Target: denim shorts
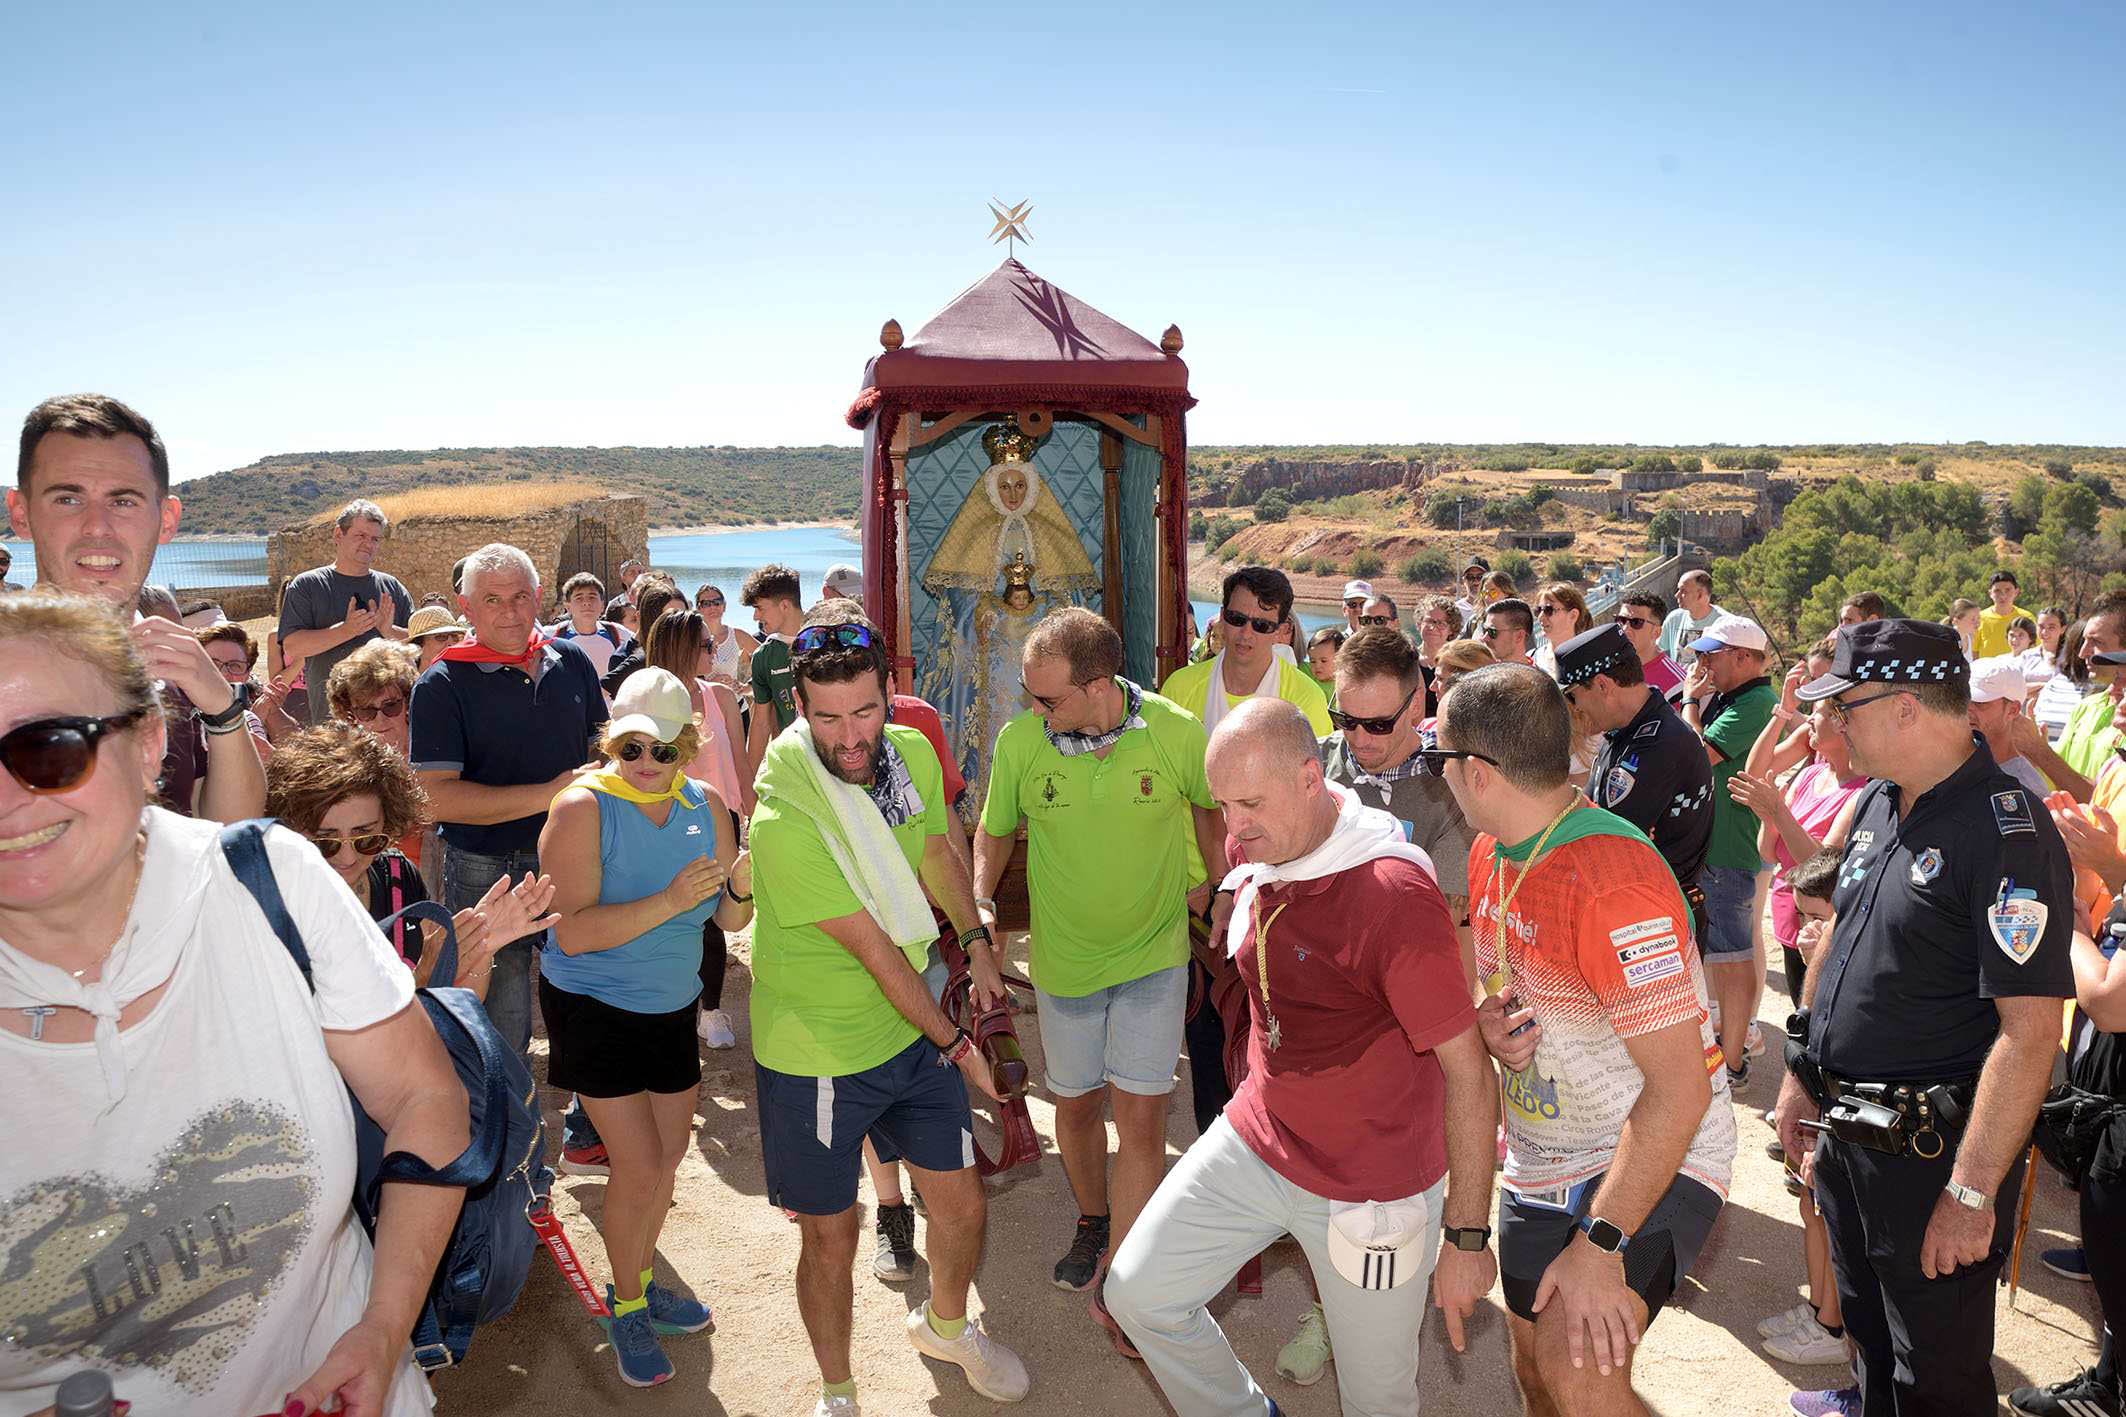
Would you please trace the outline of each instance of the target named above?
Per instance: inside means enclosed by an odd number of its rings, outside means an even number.
[[[1181,1043],[1188,990],[1188,967],[1185,963],[1080,997],[1057,996],[1036,989],[1048,1088],[1059,1098],[1089,1094],[1107,1083],[1133,1095],[1158,1096],[1172,1092]]]
[[[1758,873],[1740,868],[1707,866],[1703,870],[1699,883],[1705,897],[1708,926],[1706,937],[1701,943],[1701,954],[1709,963],[1737,963],[1737,956],[1748,956],[1753,948],[1752,913],[1755,907]]]

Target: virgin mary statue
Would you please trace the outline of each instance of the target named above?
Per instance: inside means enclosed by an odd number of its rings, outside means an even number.
[[[1033,624],[1055,606],[1075,603],[1100,581],[1066,513],[1049,494],[1031,461],[1038,442],[1009,418],[985,432],[982,442],[991,462],[979,485],[952,520],[919,580],[938,601],[944,633],[921,690],[941,714],[976,811],[986,792],[988,766],[997,731],[1021,707],[1020,652]]]

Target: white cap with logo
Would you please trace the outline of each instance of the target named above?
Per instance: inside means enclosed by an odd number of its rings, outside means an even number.
[[[1694,653],[1716,652],[1723,649],[1740,648],[1763,652],[1769,649],[1768,637],[1757,623],[1745,617],[1724,613],[1715,619],[1698,638],[1686,646]]]
[[[859,567],[846,563],[837,563],[829,568],[824,577],[823,586],[826,591],[849,598],[861,600],[863,595],[862,573]]]
[[[2007,700],[2021,702],[2025,693],[2025,675],[2023,666],[2015,656],[1998,656],[1975,660],[1970,666],[1970,699],[1973,704]]]
[[[1372,1291],[1399,1287],[1423,1271],[1426,1248],[1439,1242],[1423,1192],[1405,1199],[1388,1202],[1332,1202],[1327,1237],[1329,1255],[1338,1273],[1355,1286]]]
[[[1357,599],[1374,599],[1376,594],[1369,581],[1361,579],[1352,579],[1345,584],[1341,598],[1346,601]]]
[[[673,674],[661,668],[645,667],[629,675],[613,698],[608,733],[612,741],[628,734],[644,734],[660,742],[672,742],[694,718],[693,706],[685,685]]]

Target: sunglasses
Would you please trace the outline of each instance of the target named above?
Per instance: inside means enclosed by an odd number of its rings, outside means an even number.
[[[1443,777],[1445,762],[1455,759],[1474,759],[1497,767],[1497,761],[1487,755],[1471,750],[1420,749],[1416,756],[1419,761],[1421,771],[1431,775]]]
[[[401,717],[407,710],[407,700],[402,697],[382,701],[369,706],[351,706],[348,711],[350,717],[356,722],[364,724],[371,723],[379,718],[394,719]]]
[[[680,751],[676,745],[664,743],[644,743],[640,741],[631,741],[621,746],[615,754],[620,760],[631,763],[638,761],[646,750],[655,763],[670,766],[680,759]]]
[[[1348,714],[1336,709],[1328,709],[1328,716],[1335,727],[1346,733],[1361,731],[1373,736],[1387,736],[1393,732],[1397,723],[1415,698],[1422,684],[1409,693],[1395,711],[1389,715],[1376,717],[1364,717]]]
[[[1499,626],[1487,625],[1479,632],[1481,638],[1488,640],[1497,638],[1502,632]]]
[[[1396,616],[1378,615],[1368,616],[1362,615],[1359,622],[1363,626],[1370,626],[1383,627],[1393,625],[1396,621]]]
[[[1051,697],[1042,696],[1031,690],[1022,677],[1021,687],[1026,696],[1041,707],[1046,712],[1053,712],[1061,703],[1096,680],[1091,680],[1075,683],[1062,695]]]
[[[1554,605],[1541,605],[1536,608],[1535,615],[1539,618],[1548,618],[1554,614],[1562,613],[1562,608]]]
[[[0,762],[24,789],[36,795],[68,791],[83,782],[93,770],[98,742],[108,734],[128,728],[145,716],[145,708],[106,717],[59,717],[22,724],[0,737]]]
[[[1644,617],[1619,615],[1615,619],[1615,623],[1629,629],[1640,629],[1654,626],[1656,622],[1650,618]]]
[[[725,600],[720,596],[714,597],[703,597],[697,600],[697,609],[720,608],[725,606]]]
[[[336,858],[342,846],[351,846],[357,855],[373,856],[381,853],[392,843],[388,833],[376,832],[347,837],[335,835],[312,834],[309,839],[323,857],[329,860]]]
[[[853,648],[871,648],[875,642],[872,633],[867,627],[854,624],[841,624],[830,626],[814,626],[801,630],[792,641],[792,653],[799,655],[814,653],[830,647]]]
[[[1267,620],[1249,616],[1231,608],[1225,608],[1220,612],[1224,623],[1233,628],[1252,627],[1256,633],[1266,635],[1274,634],[1282,625],[1282,618]]]

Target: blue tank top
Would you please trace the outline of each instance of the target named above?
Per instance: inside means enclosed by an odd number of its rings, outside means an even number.
[[[720,892],[689,911],[676,915],[626,943],[607,950],[572,956],[553,948],[540,952],[541,977],[561,990],[590,996],[619,1009],[646,1014],[668,1013],[687,1006],[699,996],[702,927],[721,899]],[[639,806],[603,792],[592,793],[600,811],[600,855],[603,869],[598,905],[633,902],[663,890],[688,860],[715,855],[717,840],[715,816],[699,783],[688,780],[661,828]]]

